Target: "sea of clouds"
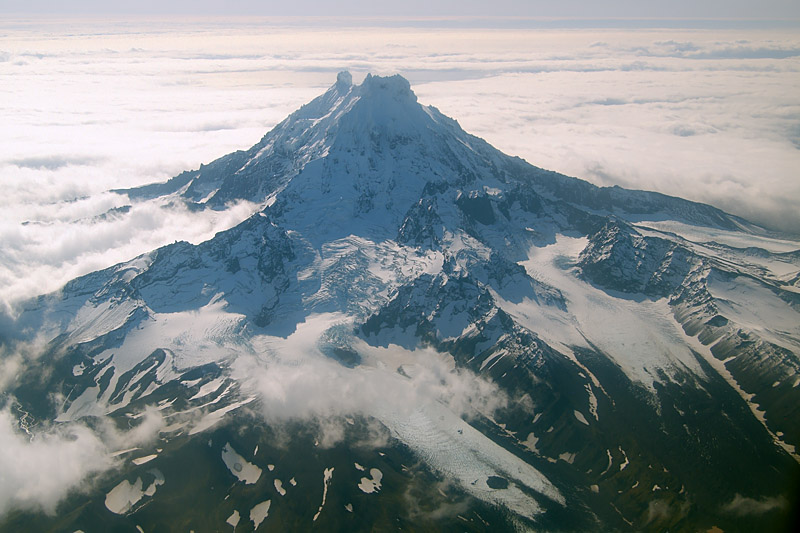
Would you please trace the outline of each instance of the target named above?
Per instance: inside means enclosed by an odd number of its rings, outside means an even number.
[[[725,29],[552,29],[513,27],[485,29],[426,21],[350,26],[345,21],[241,19],[233,20],[104,20],[32,21],[10,19],[0,25],[0,173],[0,249],[0,301],[7,308],[31,296],[56,289],[70,279],[177,240],[199,242],[247,217],[254,206],[239,205],[226,212],[192,213],[151,203],[134,205],[127,213],[111,209],[131,204],[127,197],[108,190],[163,180],[235,150],[248,148],[286,115],[333,84],[337,71],[349,68],[358,83],[367,73],[406,75],[422,103],[433,105],[456,119],[468,131],[533,164],[601,184],[649,189],[709,203],[762,224],[800,234],[800,95],[800,35],[790,30]]]

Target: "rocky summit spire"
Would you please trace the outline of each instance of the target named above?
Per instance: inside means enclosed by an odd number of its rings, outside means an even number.
[[[375,76],[368,74],[359,88],[362,95],[388,95],[397,100],[409,99],[415,103],[417,100],[416,96],[411,89],[410,83],[405,78],[398,74],[391,76]]]
[[[351,73],[345,70],[338,73],[336,82],[336,86],[341,89],[345,89],[353,85],[352,77]]]

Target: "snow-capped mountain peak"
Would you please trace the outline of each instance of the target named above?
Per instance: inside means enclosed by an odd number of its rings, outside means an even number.
[[[27,417],[68,423],[108,418],[131,424],[146,411],[164,413],[163,461],[180,461],[182,450],[214,449],[220,478],[231,475],[256,489],[231,490],[232,499],[301,529],[316,521],[332,529],[397,527],[396,516],[423,530],[470,525],[473,530],[539,528],[564,530],[701,528],[764,524],[723,511],[738,498],[776,498],[785,472],[796,472],[800,434],[800,319],[800,254],[768,251],[775,242],[747,223],[710,206],[641,191],[605,188],[537,168],[498,151],[431,107],[421,106],[405,78],[368,75],[359,86],[344,71],[327,91],[286,118],[255,145],[162,183],[127,191],[133,199],[164,196],[199,209],[223,209],[231,200],[246,199],[261,206],[249,219],[197,246],[179,242],[69,283],[62,291],[31,301],[16,322],[19,346],[46,345],[10,389]],[[298,447],[280,452],[293,467],[313,462],[323,506],[302,496],[281,508],[292,493],[280,479],[261,480],[275,465],[263,454],[279,454],[273,435],[290,426]],[[201,490],[143,469],[136,483],[124,480],[106,494],[106,509],[131,517],[152,507],[118,499],[146,479],[160,480],[158,494]],[[210,521],[238,518],[226,496],[204,491]],[[393,497],[376,500],[390,510],[351,524],[349,512],[369,508],[379,489]],[[252,465],[230,443],[239,438],[254,446]],[[435,507],[400,508],[417,496]],[[380,465],[361,478],[366,459]],[[126,473],[140,472],[141,463],[126,464]]]

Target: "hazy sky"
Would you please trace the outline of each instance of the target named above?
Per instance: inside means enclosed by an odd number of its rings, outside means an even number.
[[[349,0],[334,2],[327,0],[228,0],[128,0],[124,1],[92,0],[1,0],[0,11],[5,13],[114,14],[128,13],[143,14],[171,14],[200,15],[209,14],[232,15],[301,16],[317,15],[324,16],[509,16],[538,17],[615,17],[743,18],[800,18],[800,3],[795,0],[674,0],[667,2],[659,0],[517,0],[406,0],[399,2],[381,2],[373,0]]]

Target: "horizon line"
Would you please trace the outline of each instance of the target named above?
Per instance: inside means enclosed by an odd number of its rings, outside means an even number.
[[[438,23],[456,27],[460,26],[477,29],[508,28],[509,24],[519,29],[659,29],[738,29],[744,25],[751,28],[800,27],[800,18],[708,17],[595,17],[492,15],[445,15],[425,16],[403,15],[285,15],[239,14],[221,15],[212,13],[188,15],[177,12],[166,13],[69,13],[9,12],[4,14],[4,21],[0,23],[0,28],[10,24],[52,22],[67,20],[91,22],[96,21],[143,22],[147,21],[180,22],[263,22],[270,21],[286,23],[308,22],[327,23],[342,27],[369,27],[370,23],[378,27],[405,23],[425,27],[434,27]],[[489,23],[487,27],[475,23]]]

